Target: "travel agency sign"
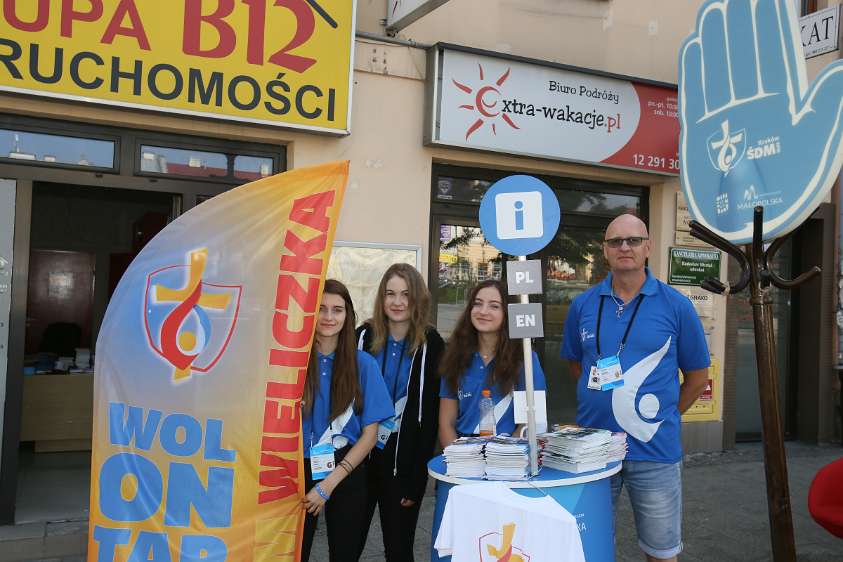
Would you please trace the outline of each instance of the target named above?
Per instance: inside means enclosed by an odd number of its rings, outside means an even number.
[[[29,1],[4,1],[0,24],[0,90],[103,104],[345,134],[350,130],[352,54],[355,2],[312,0],[203,2],[199,0],[92,0],[87,2]]]
[[[742,244],[752,241],[754,207],[764,207],[763,239],[767,240],[785,235],[802,224],[826,197],[839,173],[843,157],[841,143],[843,112],[843,62],[838,61],[824,68],[812,82],[808,81],[796,10],[791,0],[761,0],[751,3],[708,1],[701,7],[695,32],[687,39],[680,54],[681,183],[690,212],[695,220],[733,243]]]
[[[666,174],[679,173],[677,99],[675,85],[640,81],[557,64],[450,45],[439,44],[431,48],[428,61],[428,74],[432,111],[426,123],[426,143],[469,148],[633,169]]]

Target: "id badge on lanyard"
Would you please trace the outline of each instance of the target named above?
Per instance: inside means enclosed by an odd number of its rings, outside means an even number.
[[[604,358],[600,356],[600,328],[604,301],[601,297],[597,321],[596,342],[598,358],[596,365],[592,366],[589,373],[587,387],[592,390],[608,391],[624,385],[623,373],[618,354],[624,349],[631,328],[643,299],[645,295],[641,294],[623,336],[617,353]]]
[[[394,418],[390,418],[383,421],[378,425],[376,447],[383,450],[385,446],[397,425]]]
[[[611,356],[598,360],[595,367],[593,367],[593,378],[597,378],[596,389],[603,391],[607,391],[624,385],[623,374],[619,358],[616,354]],[[591,377],[589,382],[591,383]]]
[[[310,462],[312,477],[314,481],[321,480],[325,478],[332,472],[335,467],[334,448],[332,443],[324,443],[311,446],[310,451]]]

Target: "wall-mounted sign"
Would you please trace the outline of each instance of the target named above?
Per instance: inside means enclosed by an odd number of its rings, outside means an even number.
[[[668,280],[669,284],[699,286],[707,278],[711,277],[719,279],[720,271],[721,252],[717,250],[707,250],[670,247],[669,252],[669,267]]]
[[[448,1],[449,0],[388,0],[387,5],[387,10],[386,26],[389,31],[399,31],[422,17]]]
[[[693,305],[698,316],[702,319],[709,319],[714,318],[715,312],[714,306],[715,296],[714,294],[698,287],[680,287],[679,291],[687,296]]]
[[[677,192],[676,197],[676,222],[675,229],[679,231],[690,232],[690,222],[692,219],[687,206],[684,196],[681,192]]]
[[[428,75],[431,100],[426,131],[426,142],[434,144],[597,164],[669,174],[678,174],[677,144],[679,131],[676,90],[668,85],[638,82],[551,63],[440,44],[430,49]]]
[[[827,195],[838,176],[843,161],[841,116],[843,61],[837,61],[824,68],[812,83],[808,81],[794,2],[781,0],[757,0],[750,9],[739,9],[722,1],[708,0],[701,5],[696,27],[682,47],[679,64],[681,124],[680,150],[682,187],[693,219],[735,244],[746,244],[752,240],[754,207],[764,207],[763,240],[784,236],[804,222]]]
[[[689,232],[678,230],[675,233],[675,244],[678,246],[691,246],[700,247],[711,248],[712,246],[692,236]]]
[[[839,36],[840,4],[801,17],[799,21],[802,43],[806,59],[837,50],[839,46]]]
[[[721,419],[720,407],[719,405],[722,395],[722,386],[720,362],[718,357],[711,355],[711,365],[709,368],[709,377],[706,386],[700,396],[682,416],[682,422],[692,422],[715,421]],[[683,380],[682,376],[680,371],[680,380]]]
[[[282,2],[219,2],[148,0],[142,2],[119,0],[99,0],[95,2],[5,2],[0,19],[0,90],[103,104],[344,134],[349,131],[351,102],[351,55],[354,38],[355,1],[289,0]]]

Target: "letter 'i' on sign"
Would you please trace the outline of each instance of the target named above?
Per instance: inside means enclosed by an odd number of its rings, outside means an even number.
[[[542,181],[530,176],[518,175],[505,178],[492,185],[481,200],[479,218],[482,231],[487,240],[500,251],[509,255],[524,256],[537,252],[546,246],[556,235],[559,225],[560,212],[558,201],[554,192]]]

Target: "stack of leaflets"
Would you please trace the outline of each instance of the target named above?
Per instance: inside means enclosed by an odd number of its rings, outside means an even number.
[[[484,447],[489,439],[473,437],[462,437],[445,447],[444,452],[447,476],[465,478],[482,478],[485,473],[485,462],[483,454]]]
[[[488,480],[523,480],[529,477],[529,445],[526,439],[501,436],[490,439],[485,448],[485,475]]]
[[[611,438],[608,451],[608,462],[622,461],[625,457],[627,452],[627,434],[623,432],[613,432]]]
[[[609,461],[610,445],[612,441],[612,432],[600,429],[577,427],[564,427],[556,431],[537,435],[541,444],[541,458],[543,466],[559,470],[575,473],[604,469]]]

